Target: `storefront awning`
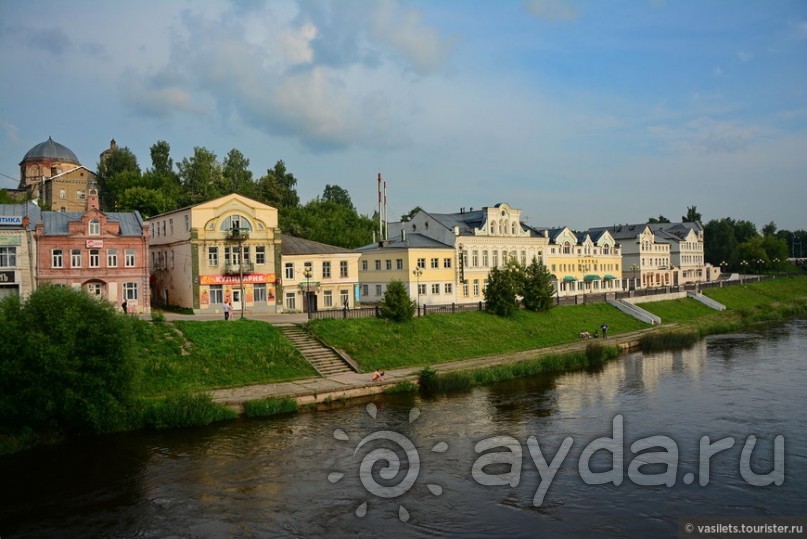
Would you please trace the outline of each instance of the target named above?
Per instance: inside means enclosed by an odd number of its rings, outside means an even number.
[[[604,280],[612,280],[616,279],[616,277],[610,274],[606,274],[604,277]]]
[[[601,280],[600,276],[595,274],[588,274],[590,275],[585,275],[584,280],[586,281],[590,281]]]
[[[565,276],[563,279],[563,281],[569,282],[576,281],[576,278],[573,276]]]

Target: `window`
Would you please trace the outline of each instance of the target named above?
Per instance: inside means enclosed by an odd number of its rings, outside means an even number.
[[[380,271],[381,269],[381,260],[375,260],[375,269],[376,271]]]
[[[452,283],[445,283],[444,286],[444,293],[447,294],[452,294],[453,292],[453,287]]]
[[[118,253],[117,249],[109,249],[107,252],[107,266],[111,268],[117,267],[118,263]]]
[[[223,304],[223,290],[222,285],[210,285],[210,304]]]
[[[136,282],[130,282],[128,283],[124,283],[123,287],[124,291],[124,296],[127,301],[135,300],[134,301],[138,300],[138,286]]]
[[[219,260],[218,247],[208,247],[208,266],[218,266]]]
[[[425,295],[427,291],[427,285],[425,284],[419,284],[417,285],[418,289],[418,294],[421,295]]]
[[[403,259],[396,259],[396,269],[398,270],[402,270],[403,268]]]
[[[478,296],[479,294],[479,280],[477,279],[476,278],[473,282],[473,294],[474,296]]]
[[[482,266],[487,268],[489,260],[488,256],[488,252],[487,250],[483,250],[482,253]]]
[[[443,261],[443,267],[447,269],[450,269],[452,266],[452,259],[450,258],[444,258]]]
[[[287,292],[286,295],[286,308],[290,310],[296,310],[296,302],[295,293],[293,292]]]
[[[439,294],[440,292],[440,285],[439,283],[435,283],[431,285],[431,290],[432,294]]]
[[[418,258],[417,261],[417,267],[423,269],[427,268],[426,267],[426,259],[424,258]]]
[[[492,267],[498,267],[498,252],[497,250],[493,250],[492,253]]]
[[[375,286],[375,295],[377,296],[381,296],[382,294],[382,285],[378,284],[376,285]]]
[[[100,222],[97,220],[93,219],[89,221],[89,235],[91,235],[95,236],[100,235],[101,231],[100,226]]]
[[[16,247],[0,247],[0,267],[16,267]]]
[[[89,267],[95,268],[100,267],[100,250],[96,249],[91,249],[89,252]]]
[[[323,261],[322,266],[322,277],[323,279],[327,279],[331,278],[331,262],[329,261]]]
[[[66,192],[64,189],[60,189],[59,194],[60,199],[66,199]]]
[[[174,233],[174,225],[172,217],[170,220],[169,218],[169,232],[172,236]]]
[[[102,293],[102,285],[99,283],[88,283],[85,287],[85,291],[91,296],[101,297]]]
[[[340,261],[340,277],[343,278],[347,278],[348,276],[348,262],[346,261]]]
[[[327,308],[332,308],[333,306],[333,292],[329,290],[323,291],[324,305]]]
[[[71,252],[71,267],[76,268],[80,268],[82,264],[82,260],[81,253],[80,249],[72,249]]]
[[[387,272],[388,271],[392,270],[392,260],[390,259],[387,259],[385,262]]]
[[[527,256],[526,255],[526,251],[524,251],[522,250],[520,254],[521,256],[521,261],[522,265],[526,265],[526,260]]]
[[[77,190],[76,193],[76,200],[84,200],[86,197],[85,192],[81,190]]]
[[[219,230],[226,231],[236,230],[241,231],[249,231],[253,229],[249,221],[243,216],[236,214],[234,214],[222,220]]]
[[[473,267],[478,267],[479,265],[479,255],[477,250],[473,250],[472,252],[471,265]]]
[[[189,215],[186,214],[184,217],[184,227],[185,231],[189,231]]]
[[[289,263],[287,262],[284,266],[284,275],[286,279],[294,279],[294,267],[293,263]]]
[[[361,263],[362,271],[367,271],[368,269],[368,261],[366,260],[362,260]]]
[[[463,284],[463,295],[464,297],[468,297],[469,295],[469,288],[468,284]]]
[[[340,291],[340,301],[342,306],[349,306],[349,291],[345,289],[341,290]]]
[[[366,285],[362,285],[362,290],[361,294],[366,297],[369,293],[369,286],[365,284]]]
[[[126,249],[125,252],[125,267],[134,267],[135,265],[135,250],[133,249]]]
[[[266,250],[265,246],[260,245],[256,247],[256,264],[262,265],[266,263]]]
[[[253,288],[253,297],[255,303],[265,303],[267,300],[266,284],[255,284]]]
[[[438,268],[439,268],[439,259],[437,258],[431,258],[430,263],[430,267],[435,269]]]

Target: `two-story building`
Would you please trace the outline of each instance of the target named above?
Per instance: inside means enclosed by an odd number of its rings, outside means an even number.
[[[356,251],[283,234],[280,248],[283,271],[281,279],[284,312],[314,312],[321,310],[352,308],[359,303],[359,259],[361,254]]]
[[[674,269],[671,262],[670,249],[670,243],[657,242],[652,227],[647,224],[627,224],[608,227],[589,228],[589,233],[607,231],[620,246],[622,255],[622,276],[624,289],[664,287],[673,285],[673,279]]]
[[[34,233],[36,225],[41,222],[41,214],[39,206],[30,201],[24,204],[0,204],[0,300],[11,295],[19,295],[24,298],[34,291],[36,286],[37,264]]]
[[[281,241],[277,209],[237,194],[231,194],[210,201],[158,215],[146,220],[150,231],[150,253],[151,281],[155,304],[187,307],[201,313],[221,313],[225,301],[231,303],[235,312],[277,313],[282,311],[282,304],[277,300],[278,274]]]
[[[407,222],[389,223],[390,236],[395,237],[405,230],[408,235],[417,233],[452,248],[456,262],[455,281],[456,289],[456,302],[469,303],[483,300],[490,268],[502,266],[512,257],[526,265],[535,257],[545,263],[544,252],[549,242],[546,234],[528,227],[521,219],[521,210],[512,207],[506,203],[501,203],[475,211],[462,209],[458,213],[440,214],[420,210]]]
[[[97,190],[91,185],[86,201],[86,210],[82,212],[63,212],[47,211],[41,212],[41,222],[35,226],[36,256],[38,261],[37,284],[48,283],[81,289],[93,296],[106,299],[119,306],[125,299],[129,312],[141,313],[150,311],[148,260],[149,231],[138,212],[103,212],[99,210]]]
[[[397,237],[364,246],[356,250],[361,254],[359,274],[361,303],[376,304],[382,301],[389,282],[395,280],[403,282],[409,293],[410,298],[420,305],[436,305],[456,303],[457,281],[457,254],[454,247],[417,233],[407,233],[406,229],[401,229]]]

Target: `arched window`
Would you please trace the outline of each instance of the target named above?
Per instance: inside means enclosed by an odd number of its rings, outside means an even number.
[[[513,222],[511,224],[511,233],[512,235],[516,235],[516,224],[517,223]]]
[[[252,231],[252,226],[247,218],[241,215],[234,214],[223,219],[220,226],[220,230],[225,231],[237,230],[242,231]]]
[[[491,235],[495,235],[496,233],[496,221],[492,221],[490,224],[490,233]]]
[[[609,255],[610,253],[610,246],[606,244],[606,245],[603,246],[603,254],[605,255]]]
[[[100,223],[97,219],[93,219],[89,221],[89,235],[96,236],[100,235],[101,233]]]
[[[502,221],[500,221],[499,224],[499,235],[504,235],[505,233],[505,223]]]
[[[563,243],[563,248],[562,250],[563,254],[570,254],[571,252],[571,246],[569,242],[568,241]]]

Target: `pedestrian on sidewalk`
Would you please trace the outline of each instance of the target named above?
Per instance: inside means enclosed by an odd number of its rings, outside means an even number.
[[[601,325],[602,335],[603,339],[607,338],[607,334],[608,326],[605,322]]]
[[[231,312],[231,305],[226,300],[223,304],[223,308],[224,318],[225,321],[229,320]]]

